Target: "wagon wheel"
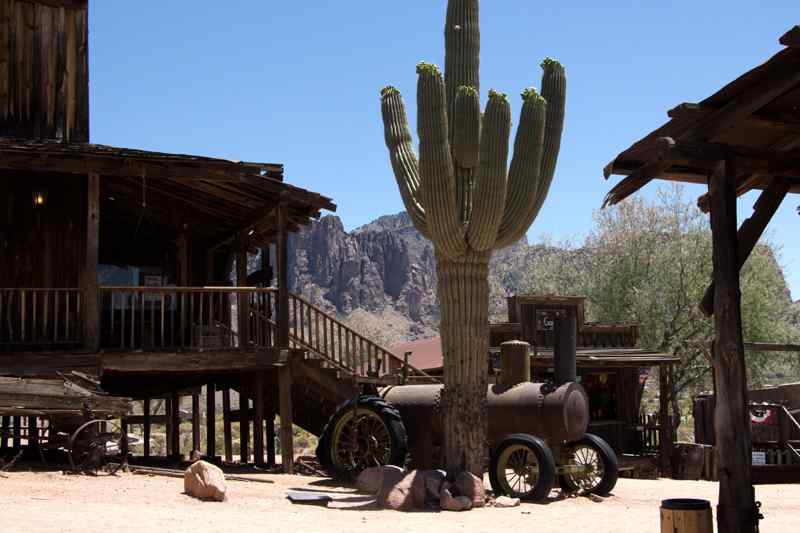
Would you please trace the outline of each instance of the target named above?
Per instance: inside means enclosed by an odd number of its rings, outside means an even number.
[[[112,443],[120,444],[121,434],[111,432],[99,432],[95,426],[107,421],[96,419],[87,422],[80,426],[71,436],[69,442],[69,460],[73,471],[80,472],[91,470],[96,471],[108,462],[107,446]]]
[[[369,467],[393,464],[400,466],[404,464],[407,454],[405,428],[397,411],[389,404],[381,398],[372,396],[362,396],[358,401],[357,405],[352,401],[344,403],[331,418],[324,430],[318,444],[317,455],[321,465],[335,475],[354,475]]]
[[[505,495],[526,500],[538,501],[547,497],[554,484],[555,464],[551,450],[543,440],[526,434],[515,434],[500,443],[491,455],[490,464],[490,480],[492,488],[496,495]]]
[[[558,477],[562,489],[568,492],[576,492],[580,491],[602,495],[610,494],[616,484],[618,475],[618,464],[616,455],[608,444],[598,436],[591,434],[586,434],[582,439],[568,444],[565,449],[565,455],[568,459],[567,463],[561,467],[567,471]]]

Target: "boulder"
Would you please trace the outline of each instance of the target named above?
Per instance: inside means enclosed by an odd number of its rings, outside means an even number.
[[[515,507],[520,505],[520,498],[513,498],[506,496],[498,496],[494,501],[494,507],[501,508],[506,508]]]
[[[381,484],[376,500],[381,507],[397,510],[407,511],[413,509],[414,505],[413,498],[411,493],[414,480],[417,476],[417,471],[406,473],[401,469],[384,469],[382,473]]]
[[[463,496],[454,496],[451,490],[451,485],[446,481],[441,488],[440,505],[440,509],[446,511],[464,511],[472,509],[472,501],[469,497]]]
[[[374,495],[380,491],[385,470],[393,471],[392,476],[400,476],[405,472],[402,468],[392,465],[385,465],[387,466],[371,467],[366,469],[359,474],[356,481],[356,486],[358,491]]]
[[[436,509],[439,505],[441,488],[446,478],[446,473],[442,470],[423,470],[417,472],[412,484],[412,493],[413,505],[415,509]]]
[[[467,471],[463,471],[457,476],[454,484],[456,489],[455,492],[460,496],[464,496],[470,499],[472,503],[472,507],[483,507],[486,502],[485,486],[482,479]]]
[[[224,475],[221,469],[216,466],[204,461],[197,461],[186,470],[184,477],[184,490],[187,495],[206,501],[225,501],[226,497],[226,487]]]

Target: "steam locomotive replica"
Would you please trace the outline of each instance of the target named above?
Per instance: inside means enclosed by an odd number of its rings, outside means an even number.
[[[529,343],[517,341],[506,342],[501,347],[501,370],[497,382],[487,387],[488,416],[489,476],[494,493],[533,501],[544,500],[556,483],[566,492],[584,492],[606,495],[614,489],[618,475],[618,461],[613,449],[601,438],[587,432],[589,420],[589,400],[584,388],[576,382],[576,365],[575,320],[564,319],[556,324],[556,342],[554,348],[554,378],[552,382],[534,383],[530,381]],[[319,462],[333,475],[356,474],[367,467],[391,464],[423,469],[441,467],[442,415],[438,407],[443,384],[390,386],[358,397],[343,404],[331,418],[319,440],[317,455]]]

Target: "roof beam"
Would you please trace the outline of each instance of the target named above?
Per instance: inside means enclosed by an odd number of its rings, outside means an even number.
[[[648,162],[618,183],[606,196],[603,203],[603,207],[616,204],[623,200],[641,188],[654,178],[662,174],[672,163],[671,156],[671,152],[675,145],[675,141],[668,137],[663,137],[658,139],[657,144],[657,152],[655,158]]]
[[[779,43],[787,47],[800,47],[800,26],[796,25],[788,31],[779,39]]]

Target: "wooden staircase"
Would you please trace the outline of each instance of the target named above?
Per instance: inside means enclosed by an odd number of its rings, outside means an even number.
[[[410,365],[393,353],[344,324],[320,308],[294,293],[289,296],[289,342],[294,354],[290,361],[293,379],[292,389],[293,419],[295,424],[318,436],[330,417],[339,405],[360,393],[365,386],[379,387],[404,383],[439,383],[437,379]],[[251,301],[250,308],[251,319],[268,325],[268,335],[277,339],[276,307],[274,299],[270,298],[260,304]]]

